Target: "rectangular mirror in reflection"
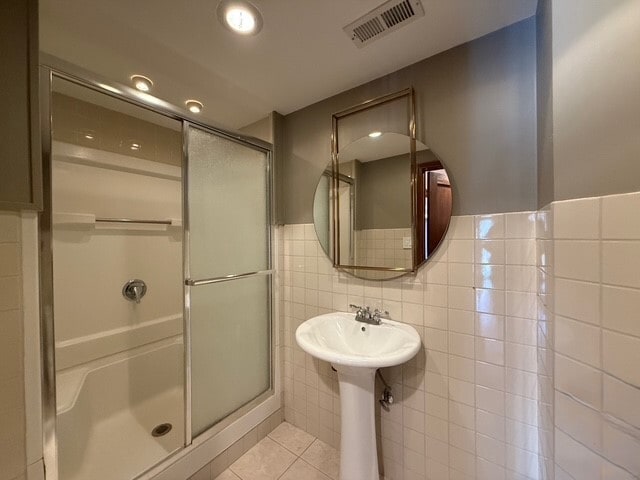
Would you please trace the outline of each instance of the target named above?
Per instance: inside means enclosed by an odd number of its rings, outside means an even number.
[[[351,266],[370,268],[397,269],[411,272],[414,264],[414,220],[412,180],[412,173],[415,166],[415,143],[412,132],[413,116],[411,91],[405,91],[345,112],[334,114],[334,187],[337,191],[334,200],[334,209],[336,213],[335,244],[335,264],[346,267]]]

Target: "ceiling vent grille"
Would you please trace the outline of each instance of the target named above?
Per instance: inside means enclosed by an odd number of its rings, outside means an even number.
[[[356,46],[360,48],[408,24],[424,15],[424,10],[420,0],[389,0],[373,10],[343,28],[345,32],[350,38]]]

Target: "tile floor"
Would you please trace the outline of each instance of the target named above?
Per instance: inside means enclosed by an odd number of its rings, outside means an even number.
[[[284,422],[236,461],[215,480],[338,480],[339,468],[339,452],[335,449],[320,440],[288,423]]]

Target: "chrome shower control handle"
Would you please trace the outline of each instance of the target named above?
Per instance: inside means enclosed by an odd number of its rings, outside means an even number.
[[[130,301],[135,301],[138,305],[141,300],[145,295],[147,291],[146,283],[142,280],[138,279],[133,279],[125,283],[122,289],[122,293],[123,297]]]

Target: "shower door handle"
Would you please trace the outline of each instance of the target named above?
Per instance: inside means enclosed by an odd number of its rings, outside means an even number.
[[[269,275],[275,273],[275,270],[271,269],[269,270],[265,270],[245,273],[239,274],[234,274],[218,277],[213,277],[205,279],[200,279],[196,280],[192,279],[185,279],[185,285],[190,286],[198,286],[216,283],[223,282],[240,278],[262,275]]]

